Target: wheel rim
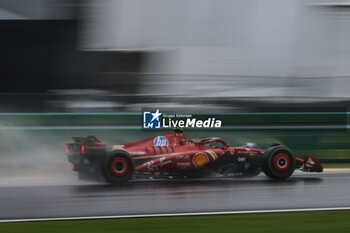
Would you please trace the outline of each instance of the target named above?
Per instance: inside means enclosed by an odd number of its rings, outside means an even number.
[[[277,171],[282,172],[287,171],[290,167],[291,162],[289,156],[283,153],[280,153],[276,155],[274,159],[274,166]]]
[[[112,173],[117,176],[122,176],[126,174],[129,168],[128,161],[124,158],[120,157],[116,157],[111,160],[109,168]]]

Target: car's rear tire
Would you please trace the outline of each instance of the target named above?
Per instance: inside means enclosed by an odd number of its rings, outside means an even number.
[[[279,145],[268,148],[265,152],[263,158],[263,165],[262,169],[265,174],[269,177],[276,179],[285,179],[291,176],[295,170],[296,162],[295,156],[293,154],[290,149],[282,145]]]
[[[109,182],[114,183],[123,183],[131,179],[133,176],[135,169],[134,161],[130,154],[124,151],[114,151],[107,156],[103,168],[105,177]]]

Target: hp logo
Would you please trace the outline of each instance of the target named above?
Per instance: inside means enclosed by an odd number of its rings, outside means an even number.
[[[155,137],[154,141],[154,145],[158,147],[163,147],[168,146],[168,141],[166,137],[162,136],[159,136]]]

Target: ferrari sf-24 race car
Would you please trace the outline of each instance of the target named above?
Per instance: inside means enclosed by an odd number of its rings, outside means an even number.
[[[227,144],[222,138],[216,137],[201,139],[186,140],[183,130],[174,130],[176,132],[119,145],[108,146],[93,136],[81,137],[73,137],[74,143],[66,144],[66,151],[73,170],[78,172],[80,178],[98,177],[103,178],[112,183],[121,183],[141,177],[162,178],[190,178],[207,176],[224,177],[247,176],[253,176],[257,175],[262,171],[269,177],[276,179],[285,179],[291,176],[296,168],[306,172],[322,172],[323,169],[321,163],[315,158],[308,156],[304,156],[304,159],[296,158],[290,149],[283,145],[279,144],[271,145],[267,150],[258,147],[253,143],[248,143],[245,145],[237,147],[233,147]]]

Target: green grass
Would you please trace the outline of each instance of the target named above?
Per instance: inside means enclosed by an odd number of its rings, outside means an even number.
[[[172,217],[152,218],[125,219],[105,220],[59,221],[35,222],[11,223],[0,223],[0,232],[34,232],[32,233],[51,232],[63,233],[78,232],[88,233],[97,232],[112,232],[116,233],[120,232],[131,233],[135,232],[152,233],[164,232],[171,233],[185,233],[189,232],[194,233],[207,233],[218,232],[222,233],[231,232],[238,232],[242,233],[249,232],[262,232],[270,233],[275,232],[282,233],[309,232],[307,233],[315,232],[319,233],[326,232],[334,232],[341,233],[350,231],[350,211],[322,211],[318,212],[306,212],[284,213],[262,214],[229,215],[219,216]]]

